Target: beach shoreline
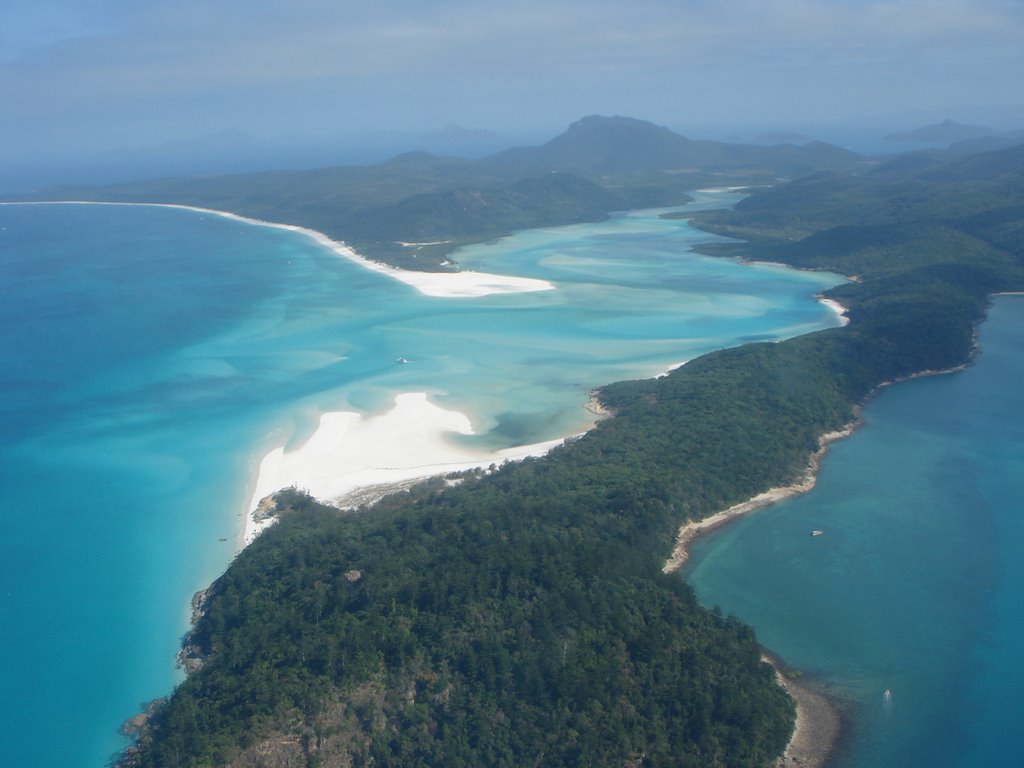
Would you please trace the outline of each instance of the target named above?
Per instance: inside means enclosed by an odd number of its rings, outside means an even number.
[[[537,292],[555,290],[555,286],[548,281],[535,278],[518,277],[471,271],[439,272],[426,272],[407,270],[374,261],[360,254],[342,241],[335,240],[316,230],[298,225],[286,224],[248,217],[227,211],[175,203],[63,200],[59,201],[46,201],[2,202],[0,205],[108,205],[132,207],[150,207],[176,209],[211,215],[252,225],[279,229],[302,234],[341,257],[354,262],[365,268],[409,285],[425,295],[440,298],[477,298],[495,294]]]
[[[246,514],[239,548],[247,545],[273,521],[265,515],[264,499],[289,486],[299,488],[323,502],[343,509],[356,506],[368,499],[428,478],[540,456],[569,439],[571,435],[540,442],[496,449],[459,443],[453,437],[475,435],[471,419],[463,412],[444,409],[432,402],[426,392],[407,392],[395,396],[392,407],[383,413],[366,415],[352,411],[328,412],[321,415],[318,427],[300,447],[287,451],[281,446],[270,451],[262,458]],[[587,430],[605,416],[600,411],[582,408],[591,418]]]
[[[677,573],[686,564],[693,543],[742,516],[808,492],[814,488],[822,462],[832,443],[853,434],[863,422],[861,415],[864,405],[885,388],[891,385],[920,378],[964,371],[973,361],[973,357],[963,364],[940,370],[926,370],[879,384],[860,405],[853,407],[854,418],[841,429],[819,436],[819,449],[813,453],[800,477],[791,484],[771,488],[740,503],[700,520],[686,522],[679,528],[674,549],[661,570],[664,574]],[[774,668],[778,684],[792,697],[796,705],[796,721],[793,734],[783,754],[773,767],[825,768],[841,737],[842,725],[839,709],[826,693],[800,682],[787,672],[788,667],[768,650],[762,648],[762,659]]]
[[[682,525],[677,533],[675,547],[661,570],[666,574],[678,572],[688,560],[690,547],[694,541],[744,515],[807,492],[815,486],[821,463],[831,444],[852,434],[860,424],[860,409],[856,408],[854,420],[841,429],[821,435],[819,439],[819,448],[810,458],[807,465],[797,480],[787,485],[774,487],[758,494],[745,501],[702,519],[688,521]]]
[[[365,415],[352,411],[333,411],[321,414],[319,426],[301,447],[287,452],[284,447],[275,448],[262,457],[244,519],[238,547],[239,551],[274,522],[268,500],[276,491],[295,486],[328,504],[354,506],[377,494],[397,491],[431,477],[543,455],[573,435],[535,444],[491,451],[469,449],[450,440],[451,435],[474,435],[469,417],[457,411],[448,411],[430,403],[426,392],[408,392],[397,395],[392,409],[382,414]],[[404,270],[367,259],[346,244],[310,228],[250,218],[226,211],[172,203],[84,201],[41,201],[14,204],[114,205],[178,209],[302,234],[336,255],[414,287],[425,295],[442,298],[473,298],[496,294],[555,290],[550,281],[469,271],[429,273]],[[689,543],[746,513],[813,489],[819,463],[830,442],[851,433],[855,425],[821,437],[821,449],[813,455],[805,476],[792,485],[771,489],[706,519],[683,526],[665,572],[677,570],[685,563]],[[824,697],[809,692],[825,703],[824,707],[807,704],[811,699],[790,680],[785,682],[780,665],[774,664],[782,685],[797,700],[797,726],[785,755],[800,765],[821,765],[801,761],[805,733],[822,733],[818,711],[835,712]],[[834,312],[845,326],[845,308],[837,302],[817,296],[817,300]],[[668,367],[659,374],[665,376],[687,361]],[[814,750],[823,749],[819,737]]]
[[[838,317],[841,327],[848,325],[849,319],[846,307],[836,300],[827,298],[818,293],[815,298],[822,304],[832,311]]]
[[[286,452],[282,445],[263,455],[249,484],[252,491],[242,515],[237,552],[275,521],[260,504],[275,492],[292,486],[301,488],[326,503],[349,504],[343,499],[370,498],[359,490],[366,488],[397,488],[435,476],[541,455],[578,432],[539,443],[492,450],[455,445],[450,436],[475,434],[469,418],[461,412],[441,409],[429,402],[426,393],[410,392],[397,395],[393,409],[384,414],[365,415],[352,411],[331,411],[321,414],[319,427],[300,449]],[[257,219],[222,210],[173,203],[64,200],[4,202],[0,205],[84,205],[165,208],[221,217],[229,220],[303,234],[336,255],[412,287],[429,297],[453,299],[477,298],[491,295],[555,290],[556,286],[545,280],[472,271],[428,272],[405,270],[368,259],[343,242],[306,227]],[[604,415],[588,407],[595,419],[586,429]]]
[[[864,405],[885,388],[895,384],[920,378],[959,372],[970,366],[979,350],[976,329],[973,348],[969,359],[961,364],[944,369],[928,369],[878,384],[853,410],[853,419],[839,430],[819,435],[818,448],[811,456],[801,475],[792,483],[771,488],[733,506],[701,519],[688,521],[678,530],[673,550],[661,571],[666,574],[679,571],[685,564],[689,555],[689,547],[693,542],[741,516],[807,492],[814,488],[821,465],[830,445],[837,440],[850,436],[857,430],[862,422],[861,415]],[[846,307],[840,303],[819,294],[816,299],[837,314],[843,326],[849,323]]]
[[[834,750],[840,734],[840,721],[838,709],[826,695],[797,682],[792,675],[787,674],[785,665],[768,651],[762,648],[762,659],[775,669],[777,683],[790,695],[796,706],[796,720],[790,740],[774,768],[797,766],[801,768],[823,768]],[[854,412],[855,418],[841,429],[819,436],[819,448],[812,455],[800,477],[791,484],[771,488],[749,499],[701,520],[688,522],[680,526],[673,551],[661,570],[666,574],[678,572],[687,562],[692,544],[697,540],[745,515],[808,492],[814,488],[822,461],[832,443],[853,434],[861,423],[859,406]]]

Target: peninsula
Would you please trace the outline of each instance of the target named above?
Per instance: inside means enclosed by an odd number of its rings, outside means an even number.
[[[284,177],[264,180],[276,194],[259,206],[233,205],[231,195],[260,179],[178,181],[92,191],[92,198],[202,205],[304,226],[365,246],[368,256],[407,266],[417,259],[441,269],[455,244],[492,237],[511,228],[599,217],[616,207],[667,204],[701,182],[748,184],[777,178],[783,158],[805,170],[792,181],[758,189],[731,210],[699,214],[696,225],[738,240],[705,249],[715,255],[772,261],[858,276],[825,296],[847,308],[848,325],[776,343],[755,343],[702,356],[658,379],[609,384],[595,394],[610,417],[544,456],[427,482],[345,515],[293,489],[277,493],[273,502],[280,521],[248,546],[206,593],[186,651],[195,670],[155,712],[121,765],[311,765],[323,760],[352,765],[594,765],[771,766],[793,734],[794,703],[778,685],[749,627],[700,606],[680,578],[661,572],[680,527],[800,480],[824,436],[850,425],[859,404],[885,382],[965,364],[991,293],[1024,290],[1024,147],[972,155],[938,153],[872,164],[836,148],[734,148],[689,141],[639,120],[588,118],[542,148],[513,151],[473,164],[415,156],[360,173],[374,180],[361,197],[378,196],[379,206],[332,215],[285,193]],[[396,201],[386,173],[420,181],[422,192]],[[440,186],[431,175],[457,172],[478,177]],[[697,170],[682,149],[704,152],[705,166]],[[357,171],[348,169],[344,193],[355,197]],[[85,197],[87,191],[58,190],[59,198]]]

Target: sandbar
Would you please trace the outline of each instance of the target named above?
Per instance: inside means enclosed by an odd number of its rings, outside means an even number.
[[[301,447],[287,452],[282,446],[267,453],[262,460],[246,518],[242,544],[246,545],[272,521],[259,519],[254,515],[263,499],[279,490],[293,486],[306,491],[321,501],[346,506],[345,497],[352,497],[353,492],[367,487],[400,488],[409,481],[542,455],[563,442],[565,438],[495,450],[461,444],[452,437],[475,434],[470,418],[462,412],[442,408],[431,402],[426,392],[408,392],[395,397],[393,407],[385,413],[367,416],[353,411],[329,412],[321,415],[318,428]]]

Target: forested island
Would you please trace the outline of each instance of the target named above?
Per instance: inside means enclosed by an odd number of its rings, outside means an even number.
[[[310,198],[309,176],[288,187],[280,175],[158,182],[97,190],[54,190],[52,198],[144,200],[206,206],[313,227],[361,246],[376,259],[441,268],[454,246],[521,227],[595,219],[616,208],[673,204],[698,185],[758,185],[732,210],[703,212],[692,219],[702,229],[738,238],[704,252],[841,272],[857,279],[826,294],[848,308],[849,325],[777,343],[755,343],[706,355],[659,379],[611,384],[594,393],[610,417],[543,457],[426,484],[344,514],[292,489],[274,496],[280,521],[244,550],[206,593],[185,651],[194,671],[153,714],[121,766],[494,765],[769,766],[781,755],[793,729],[794,706],[774,678],[749,627],[700,606],[680,578],[661,573],[680,527],[802,476],[823,435],[851,423],[858,406],[882,383],[967,363],[991,293],[1024,290],[1024,146],[985,153],[928,152],[875,163],[828,146],[751,148],[693,142],[637,120],[588,118],[543,148],[516,150],[474,163],[416,155],[374,168],[323,171],[323,186]],[[375,180],[357,208],[359,173]]]

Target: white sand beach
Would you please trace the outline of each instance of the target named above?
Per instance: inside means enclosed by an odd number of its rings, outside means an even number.
[[[270,227],[300,233],[314,240],[344,258],[354,261],[364,267],[400,281],[415,288],[425,295],[442,298],[475,298],[494,294],[535,292],[552,290],[556,287],[548,281],[532,278],[500,275],[470,271],[446,272],[423,272],[406,270],[373,261],[359,254],[343,242],[334,240],[321,232],[300,226],[277,223],[243,216],[229,212],[181,204],[160,203],[87,201],[35,201],[0,204],[25,205],[107,205],[157,207],[179,209],[217,216],[254,225]]]
[[[464,447],[448,439],[453,435],[473,435],[471,420],[463,413],[443,409],[430,402],[425,392],[399,394],[393,409],[384,414],[366,417],[354,412],[330,412],[322,415],[318,429],[300,449],[291,452],[279,447],[263,457],[250,504],[246,510],[241,545],[245,546],[273,520],[254,517],[260,501],[277,490],[293,486],[306,490],[317,498],[329,503],[363,488],[392,488],[414,480],[544,454],[563,439],[493,451]],[[342,257],[411,286],[425,295],[442,298],[473,298],[496,294],[554,290],[555,285],[543,280],[470,271],[432,273],[408,271],[369,260],[345,244],[313,229],[250,218],[229,212],[182,204],[67,200],[12,203],[18,205],[108,205],[158,207],[180,209],[303,234]]]
[[[248,543],[270,523],[255,521],[253,514],[262,499],[280,489],[295,486],[328,503],[368,486],[395,486],[406,481],[475,468],[543,454],[564,441],[560,439],[494,451],[465,447],[450,439],[453,435],[470,435],[474,433],[470,419],[461,412],[443,409],[430,401],[425,392],[399,394],[392,409],[380,415],[364,416],[355,412],[332,412],[323,414],[315,433],[297,450],[274,449],[263,458],[246,518],[243,545]]]
[[[841,325],[845,326],[849,323],[849,319],[847,315],[847,308],[840,303],[832,299],[825,298],[819,294],[817,298],[819,302],[827,307],[835,313],[840,319]]]
[[[548,281],[531,278],[499,275],[469,271],[449,272],[424,272],[405,270],[375,262],[364,257],[342,242],[336,241],[317,231],[297,226],[278,224],[240,217],[222,212],[210,211],[256,224],[282,228],[305,234],[342,257],[352,260],[369,269],[389,276],[415,288],[425,295],[443,298],[471,298],[502,293],[516,293],[552,290],[556,287]]]

